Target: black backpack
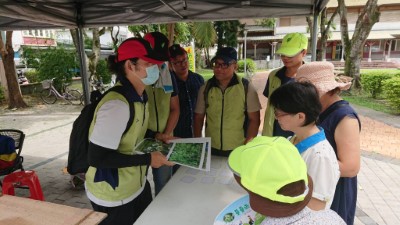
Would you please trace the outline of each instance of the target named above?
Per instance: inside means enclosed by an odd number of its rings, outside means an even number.
[[[244,131],[244,135],[247,136],[247,132],[249,121],[247,111],[247,97],[249,82],[246,78],[242,78],[242,83],[244,88],[245,94],[245,113],[244,111],[245,116],[245,120],[243,125]],[[204,100],[206,109],[209,105],[208,104],[208,94],[211,88],[211,84],[210,82],[206,82],[206,85],[204,91]]]
[[[99,91],[95,91],[91,93],[91,103],[85,106],[82,110],[80,114],[74,122],[72,130],[70,135],[68,161],[67,168],[68,174],[75,175],[79,173],[86,173],[89,167],[88,160],[89,135],[89,131],[91,123],[93,119],[95,110],[98,104],[105,95],[109,92],[113,91],[119,93],[124,96],[129,103],[129,99],[122,86],[114,86],[102,95]],[[133,123],[134,113],[134,108],[132,104],[129,104],[130,111],[130,115],[124,134],[126,133]]]

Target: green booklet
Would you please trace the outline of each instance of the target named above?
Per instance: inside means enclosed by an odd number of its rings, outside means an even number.
[[[245,195],[234,201],[223,209],[216,217],[213,225],[258,225],[263,224],[263,221],[266,220],[266,217],[252,210],[250,206],[249,199],[249,195]]]
[[[211,138],[183,138],[181,139],[176,139],[170,140],[170,143],[164,143],[160,141],[153,139],[144,139],[135,147],[135,151],[139,153],[149,153],[155,151],[159,151],[163,153],[168,159],[168,160],[180,165],[206,171],[210,171],[211,153]]]

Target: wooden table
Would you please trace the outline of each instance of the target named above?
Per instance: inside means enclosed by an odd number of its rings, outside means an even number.
[[[18,197],[9,195],[2,195],[0,198],[0,225],[73,225],[95,225],[102,221],[106,216],[106,214],[87,209],[76,208],[68,206],[47,202],[29,199],[29,198]]]
[[[211,167],[211,172],[205,172],[181,166],[180,168],[163,189],[156,197],[135,223],[135,225],[200,225],[212,225],[217,214],[233,201],[246,194],[246,193],[236,182],[233,177],[232,173],[229,169],[226,161],[227,157],[222,157],[212,156]]]

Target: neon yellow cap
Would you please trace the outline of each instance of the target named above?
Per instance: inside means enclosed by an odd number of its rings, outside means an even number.
[[[285,56],[292,57],[296,55],[302,51],[302,50],[307,49],[308,45],[308,39],[304,34],[298,33],[292,33],[285,35],[285,36],[280,47],[277,51],[276,54],[280,54]]]
[[[233,150],[229,157],[228,162],[229,167],[235,174],[241,178],[241,184],[250,191],[273,201],[284,203],[294,203],[303,201],[308,193],[308,190],[301,194],[293,197],[277,193],[284,186],[297,181],[303,181],[306,186],[308,185],[307,168],[305,163],[295,146],[285,138],[281,137],[272,137],[260,136],[255,138],[250,142]]]

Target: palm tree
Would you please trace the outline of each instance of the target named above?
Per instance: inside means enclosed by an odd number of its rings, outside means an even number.
[[[196,22],[192,23],[192,33],[195,40],[196,46],[204,50],[206,65],[208,66],[210,65],[210,61],[209,48],[213,46],[216,42],[217,38],[217,35],[212,22]],[[197,66],[200,63],[196,63]]]

